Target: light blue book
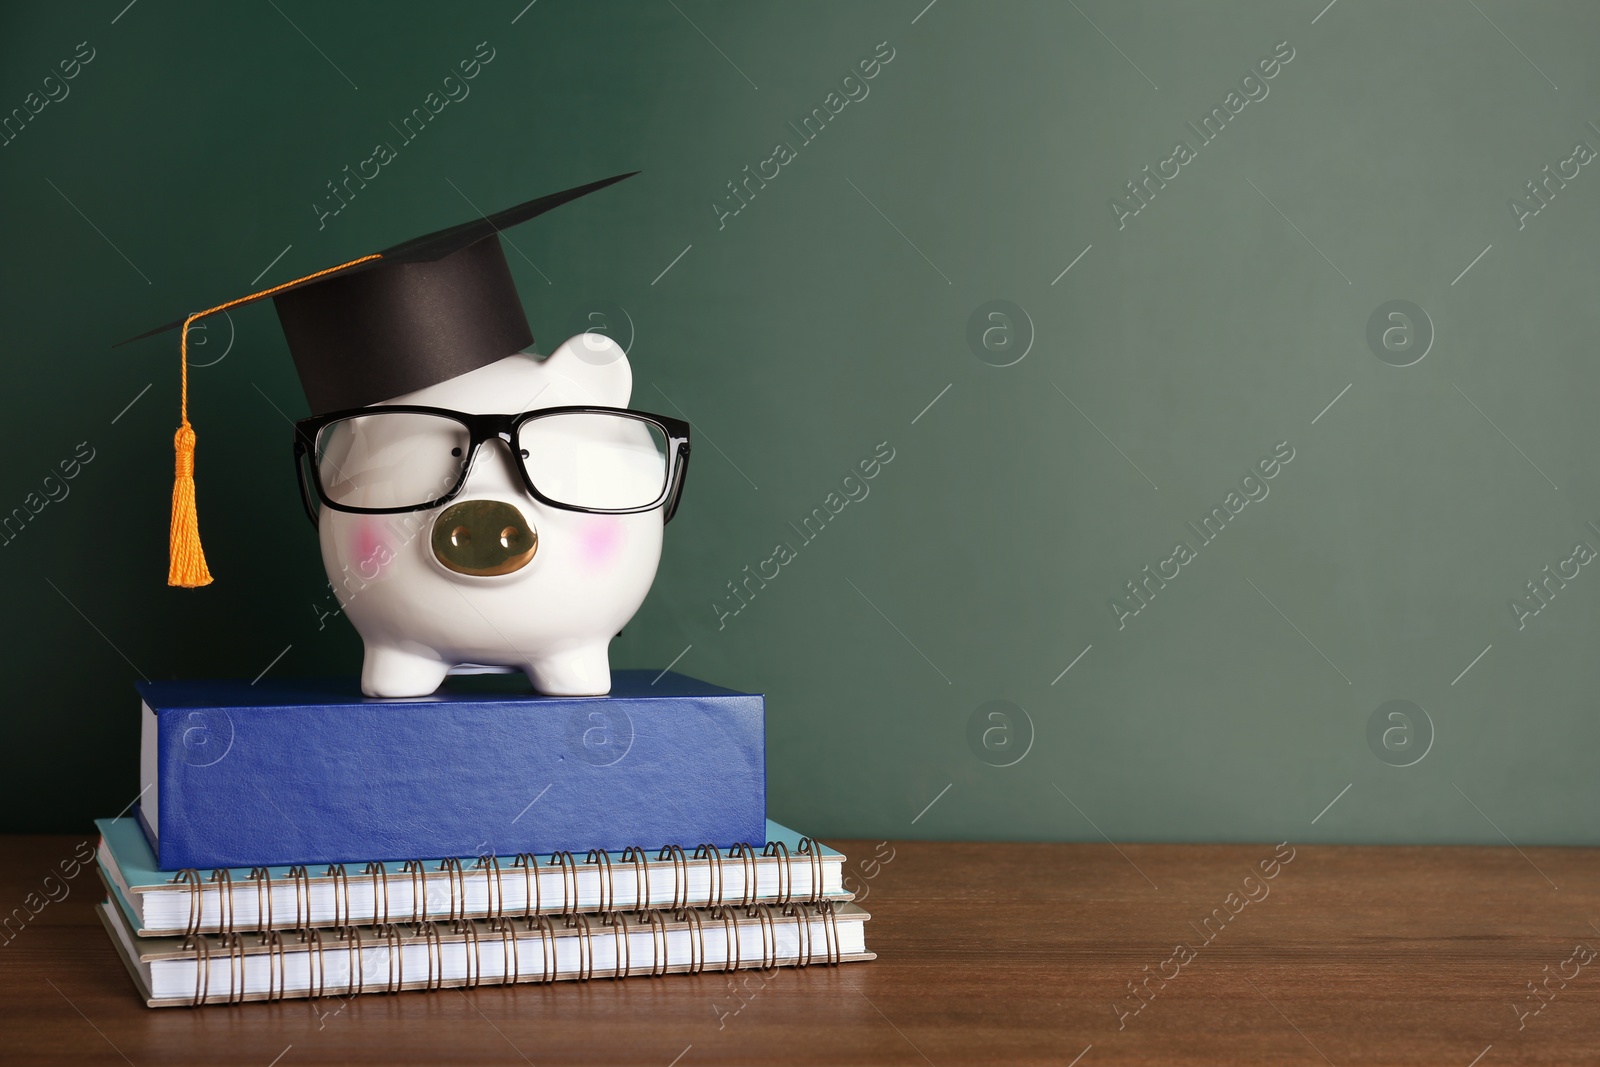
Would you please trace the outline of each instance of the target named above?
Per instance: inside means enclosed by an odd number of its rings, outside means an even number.
[[[281,930],[658,909],[851,900],[852,894],[843,887],[843,854],[768,819],[765,844],[686,851],[673,848],[533,856],[491,856],[303,867],[230,868],[162,872],[136,818],[96,820],[102,836],[96,853],[105,879],[125,903],[128,921],[137,936]]]

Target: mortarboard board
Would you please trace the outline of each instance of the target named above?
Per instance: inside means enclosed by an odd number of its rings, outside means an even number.
[[[169,585],[196,587],[212,582],[199,541],[194,498],[194,432],[187,418],[187,333],[190,325],[206,315],[272,297],[312,413],[365,406],[449,380],[526,348],[533,340],[499,237],[500,231],[631,176],[631,172],[550,194],[189,315],[129,340],[138,340],[179,328],[182,359],[181,422],[175,436],[176,466],[170,539]]]

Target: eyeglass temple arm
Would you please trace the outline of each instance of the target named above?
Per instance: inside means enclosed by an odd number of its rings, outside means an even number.
[[[669,500],[668,506],[663,518],[663,525],[670,522],[675,514],[681,499],[689,459],[690,447],[689,443],[686,439],[679,447],[679,461],[672,491]]]
[[[313,504],[314,489],[307,483],[310,476],[308,462],[305,458],[309,454],[300,432],[297,427],[295,433],[294,449],[296,470],[302,504],[310,521],[315,528],[318,523],[318,516]]]

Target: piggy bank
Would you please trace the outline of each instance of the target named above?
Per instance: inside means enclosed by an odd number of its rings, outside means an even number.
[[[337,599],[365,643],[362,691],[377,698],[431,694],[451,671],[496,668],[524,671],[537,692],[553,695],[605,694],[610,688],[608,643],[640,606],[652,583],[687,461],[688,426],[679,421],[626,410],[633,382],[626,354],[605,334],[587,333],[568,340],[546,359],[518,353],[435,385],[358,410],[317,418],[301,465],[322,505],[316,512],[322,558]]]

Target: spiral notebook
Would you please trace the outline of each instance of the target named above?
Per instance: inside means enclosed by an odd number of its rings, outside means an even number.
[[[301,867],[229,868],[167,872],[156,869],[156,859],[135,818],[95,820],[102,837],[96,854],[105,877],[127,903],[131,932],[136,936],[298,930],[309,927],[428,922],[645,909],[850,900],[852,894],[842,887],[844,855],[768,819],[765,846],[738,845],[726,850],[706,845],[690,853],[676,846],[648,852],[638,847],[612,853],[593,851],[581,860],[569,853],[413,861],[330,866],[320,872]]]
[[[863,943],[868,913],[853,904],[803,903],[628,913],[440,923],[267,934],[138,938],[117,890],[98,912],[145,1002],[151,1007],[182,1006],[502,984],[654,976],[675,973],[833,964],[874,959]]]

